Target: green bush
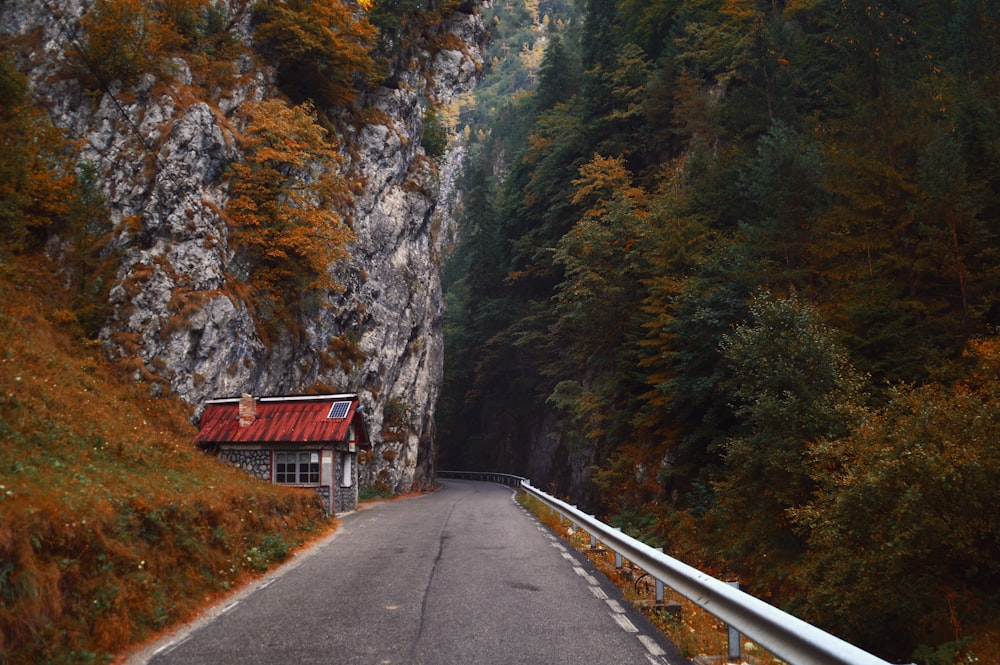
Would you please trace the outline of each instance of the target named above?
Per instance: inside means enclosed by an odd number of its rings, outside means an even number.
[[[429,106],[424,113],[423,122],[423,131],[421,139],[421,144],[428,156],[434,158],[442,157],[446,152],[448,140],[447,132],[441,120],[439,111],[435,107]]]

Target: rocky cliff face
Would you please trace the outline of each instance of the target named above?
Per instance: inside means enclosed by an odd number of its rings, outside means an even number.
[[[349,259],[331,266],[345,291],[331,294],[329,306],[316,308],[297,334],[265,340],[245,304],[225,289],[227,263],[232,257],[227,227],[220,214],[227,201],[226,169],[240,155],[237,120],[241,104],[275,95],[274,73],[245,55],[233,62],[228,86],[199,87],[185,58],[173,58],[170,75],[148,76],[126,90],[114,82],[98,94],[86,93],[79,81],[66,75],[62,63],[73,56],[80,20],[90,3],[73,0],[6,0],[0,7],[0,34],[13,40],[35,87],[33,94],[49,107],[56,123],[81,140],[80,160],[94,165],[109,206],[122,263],[110,295],[114,310],[100,337],[109,356],[126,364],[137,378],[173,391],[198,411],[206,398],[250,392],[256,395],[295,393],[311,386],[361,394],[375,445],[373,458],[363,469],[363,483],[381,482],[399,493],[425,483],[432,477],[433,414],[441,382],[443,301],[438,273],[443,242],[453,233],[453,222],[439,201],[452,176],[455,159],[428,160],[420,146],[424,99],[444,104],[473,87],[481,64],[478,50],[486,31],[477,13],[455,12],[436,28],[456,36],[461,49],[417,50],[388,78],[393,84],[367,91],[360,102],[379,123],[343,123],[340,138],[354,201],[341,215],[351,220],[355,236]],[[246,2],[230,6],[232,23],[249,39]]]

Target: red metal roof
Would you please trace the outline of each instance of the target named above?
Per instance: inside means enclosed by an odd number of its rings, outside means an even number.
[[[240,398],[213,400],[208,402],[200,420],[200,430],[194,441],[199,445],[225,443],[249,443],[348,442],[350,427],[354,425],[356,444],[368,446],[367,432],[356,395],[324,395],[303,397],[274,397],[256,398],[255,403],[256,416],[249,426],[240,426]],[[347,401],[351,402],[344,418],[329,418],[333,404]]]

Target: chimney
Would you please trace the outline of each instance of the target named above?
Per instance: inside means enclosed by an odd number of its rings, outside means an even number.
[[[255,421],[256,415],[256,402],[253,396],[243,392],[239,404],[239,421],[240,427],[248,427]]]

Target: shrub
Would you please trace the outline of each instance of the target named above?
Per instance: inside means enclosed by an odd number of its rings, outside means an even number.
[[[434,158],[440,157],[444,155],[447,148],[448,139],[446,130],[441,120],[440,114],[434,106],[429,106],[424,114],[423,121],[423,132],[421,140],[421,144],[428,156]]]
[[[0,55],[0,170],[0,245],[13,252],[28,249],[43,240],[54,223],[66,217],[69,212],[75,183],[72,165],[66,154],[67,141],[61,132],[52,125],[47,115],[28,103],[26,80],[10,58]]]
[[[145,73],[159,70],[166,44],[170,41],[169,26],[162,21],[150,3],[139,0],[97,0],[83,19],[82,24],[86,33],[83,61],[79,66],[82,78],[101,89],[118,80],[124,87],[129,87],[138,81]]]
[[[357,18],[349,7],[339,1],[317,2],[306,0],[262,0],[254,6],[257,22],[256,47],[276,60],[280,83],[287,94],[297,101],[313,100],[318,105],[345,105],[353,101],[359,88],[376,75],[378,68],[371,54],[377,31],[366,18]]]
[[[890,402],[845,439],[816,447],[810,454],[815,480],[820,489],[812,503],[793,513],[797,523],[809,531],[809,552],[803,586],[810,617],[846,638],[898,658],[909,658],[915,637],[944,640],[959,638],[962,624],[976,620],[981,602],[997,602],[988,592],[1000,588],[1000,519],[995,508],[1000,477],[1000,451],[996,444],[1000,423],[1000,383],[995,375],[970,385],[894,389]]]
[[[232,227],[237,258],[234,267],[239,273],[230,276],[248,283],[257,322],[270,330],[293,325],[295,315],[323,300],[327,293],[338,288],[327,270],[331,262],[346,255],[345,244],[354,236],[335,210],[347,195],[343,179],[335,171],[339,158],[324,129],[319,125],[313,107],[308,104],[292,107],[279,100],[267,100],[249,105],[249,125],[242,139],[245,160],[232,166],[231,197],[225,212]]]
[[[172,39],[170,45],[172,50],[207,54],[225,57],[233,55],[233,50],[239,43],[239,38],[230,26],[227,6],[219,0],[161,0],[158,4],[160,18],[169,27]]]

